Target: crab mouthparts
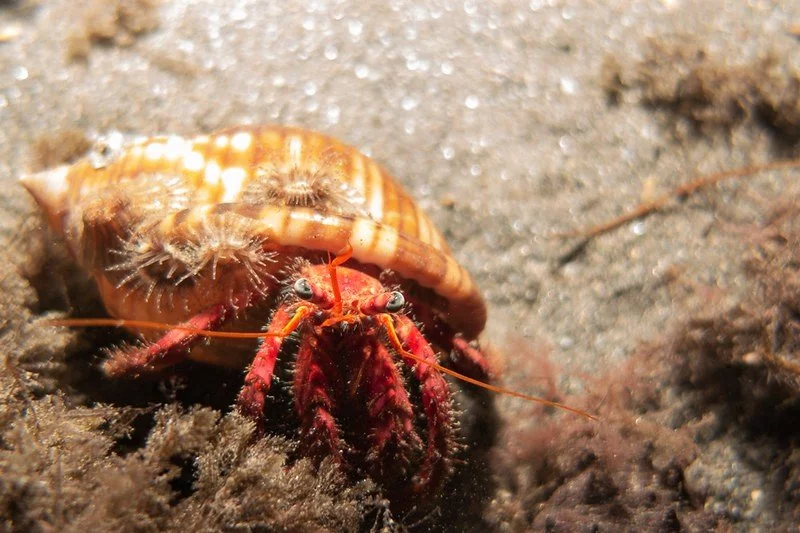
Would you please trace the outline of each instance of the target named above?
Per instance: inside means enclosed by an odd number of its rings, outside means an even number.
[[[358,325],[362,325],[371,318],[370,317],[352,314],[347,314],[339,317],[333,317],[323,320],[319,326],[317,327],[318,331],[324,331],[327,333],[332,333],[342,335],[352,333],[352,329]]]

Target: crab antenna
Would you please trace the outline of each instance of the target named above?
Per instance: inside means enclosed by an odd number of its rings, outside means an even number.
[[[346,246],[335,255],[331,260],[329,251],[329,257],[328,270],[330,275],[332,288],[334,296],[334,304],[333,311],[335,315],[340,315],[342,310],[342,305],[341,294],[338,282],[338,277],[336,273],[336,267],[348,261],[353,256],[353,249],[349,242],[348,242]]]
[[[202,336],[216,338],[243,339],[254,339],[270,337],[285,337],[291,334],[311,311],[305,306],[300,306],[293,317],[279,333],[259,332],[225,332],[201,329],[187,326],[151,321],[103,318],[93,319],[53,319],[44,321],[49,325],[59,327],[123,327],[139,329],[184,331]],[[389,315],[381,315],[381,321],[385,327],[393,347],[398,353],[419,363],[428,365],[441,372],[460,380],[499,394],[503,394],[529,401],[565,410],[596,421],[596,417],[585,411],[542,398],[521,393],[486,383],[464,375],[442,366],[436,362],[426,360],[415,354],[404,349]],[[342,256],[336,256],[335,260]]]
[[[167,323],[149,321],[105,318],[89,319],[74,319],[51,319],[44,322],[49,325],[59,327],[123,327],[135,329],[163,330],[174,330],[183,331],[207,337],[237,339],[255,339],[269,337],[283,337],[289,333],[245,332],[228,332],[200,329],[182,325],[175,325]]]
[[[396,351],[403,356],[412,359],[418,363],[426,364],[439,371],[460,380],[497,393],[519,398],[528,401],[537,403],[571,412],[597,422],[598,418],[585,411],[539,397],[528,395],[486,383],[467,376],[442,366],[436,362],[427,360],[415,354],[404,349],[395,329],[394,325],[389,315],[383,314],[380,319],[386,327],[389,339]]]
[[[280,333],[272,335],[278,337],[284,337],[290,335],[298,326],[303,319],[311,312],[309,308],[305,306],[299,306],[296,311],[294,315],[281,331]]]

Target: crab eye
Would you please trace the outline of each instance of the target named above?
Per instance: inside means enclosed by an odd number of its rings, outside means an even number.
[[[396,312],[400,310],[405,304],[405,299],[402,293],[398,291],[393,291],[389,296],[389,298],[386,304],[386,311],[391,312]]]
[[[293,289],[297,297],[303,300],[310,300],[313,298],[314,294],[313,290],[310,284],[306,278],[299,278],[294,282]]]

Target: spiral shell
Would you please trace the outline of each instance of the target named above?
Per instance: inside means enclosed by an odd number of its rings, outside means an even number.
[[[223,272],[242,283],[261,284],[266,277],[279,275],[282,257],[325,251],[335,253],[350,243],[356,262],[392,271],[438,294],[428,305],[455,330],[473,339],[485,326],[486,312],[482,297],[468,272],[455,261],[443,237],[428,217],[384,168],[355,149],[327,136],[298,128],[267,126],[242,126],[192,138],[163,136],[139,139],[126,146],[113,136],[77,163],[22,177],[22,181],[47,214],[50,224],[64,236],[77,259],[96,276],[109,312],[118,316],[136,314],[141,302],[132,297],[126,304],[118,291],[127,284],[140,283],[148,299],[156,284],[147,285],[147,279],[168,279],[183,285],[204,269],[211,272],[207,291],[226,290]],[[182,303],[186,311],[207,304],[205,295],[194,295]]]

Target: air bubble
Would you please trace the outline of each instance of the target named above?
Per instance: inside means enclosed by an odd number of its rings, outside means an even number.
[[[332,44],[330,44],[325,47],[324,51],[324,55],[326,59],[331,60],[335,60],[338,56],[338,50],[336,46]]]
[[[358,64],[355,68],[355,74],[358,79],[364,79],[368,77],[369,73],[369,67],[363,64]]]
[[[444,159],[448,160],[452,160],[455,154],[455,149],[450,146],[444,146],[441,150]]]
[[[101,136],[96,139],[88,156],[91,165],[95,170],[104,168],[117,159],[122,152],[125,140],[123,134],[118,131],[112,131],[107,134]]]
[[[418,103],[419,103],[417,99],[411,96],[405,96],[401,102],[401,106],[403,110],[408,111],[412,110],[417,107]]]
[[[411,71],[418,71],[427,72],[429,69],[431,63],[427,60],[423,60],[412,57],[406,60],[406,68]]]
[[[314,96],[317,92],[317,84],[312,81],[308,81],[304,86],[304,93],[308,96]]]
[[[360,37],[362,33],[363,28],[363,24],[358,20],[349,20],[348,23],[348,31],[350,35],[356,38]]]
[[[339,106],[335,104],[331,104],[328,108],[326,112],[326,116],[329,124],[334,125],[338,123],[340,119],[341,111]]]
[[[12,71],[12,75],[16,80],[21,81],[28,79],[29,75],[29,71],[23,66],[17,66]]]
[[[564,77],[560,79],[560,85],[561,91],[565,94],[571,95],[576,93],[577,89],[577,82],[572,78],[568,77]]]
[[[567,135],[560,137],[558,144],[563,154],[569,154],[573,152],[575,142],[570,136]]]
[[[470,95],[465,98],[464,104],[467,108],[473,110],[478,108],[480,104],[480,101],[478,97],[474,95]]]
[[[464,10],[467,15],[474,15],[477,11],[477,5],[474,1],[470,0],[468,0],[464,2],[463,6]]]

